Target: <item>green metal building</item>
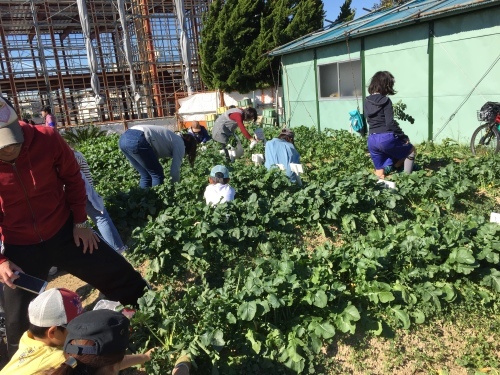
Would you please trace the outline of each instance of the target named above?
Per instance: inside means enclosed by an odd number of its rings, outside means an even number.
[[[393,103],[402,100],[407,106],[406,112],[415,118],[415,123],[399,122],[403,129],[413,142],[450,138],[461,143],[469,142],[472,133],[479,124],[476,113],[486,101],[500,101],[500,0],[412,0],[400,6],[373,12],[352,21],[334,25],[277,48],[271,52],[270,56],[281,56],[283,93],[284,119],[289,126],[313,126],[318,128],[349,129],[349,112],[359,106],[361,113],[371,75],[380,70],[388,70],[395,76],[397,93],[392,98]]]

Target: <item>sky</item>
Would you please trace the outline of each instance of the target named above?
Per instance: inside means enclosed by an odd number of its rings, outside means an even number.
[[[324,5],[324,9],[326,13],[326,19],[331,21],[335,21],[340,12],[340,8],[344,1],[345,0],[323,0]],[[362,15],[368,13],[362,9],[364,7],[369,9],[379,1],[373,0],[352,0],[352,4],[351,7],[356,9],[356,18]],[[329,23],[325,22],[325,26]]]

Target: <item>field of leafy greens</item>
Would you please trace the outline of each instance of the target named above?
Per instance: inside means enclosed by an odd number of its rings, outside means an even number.
[[[387,189],[376,183],[364,139],[344,131],[318,131],[296,127],[296,143],[305,171],[302,187],[294,186],[281,172],[253,166],[247,145],[244,157],[230,165],[231,184],[236,190],[236,200],[213,208],[205,205],[203,194],[211,167],[225,162],[214,145],[200,152],[194,168],[183,163],[180,184],[167,183],[146,191],[138,189],[138,176],[118,149],[118,135],[96,138],[78,146],[89,162],[99,192],[105,197],[112,218],[131,248],[128,258],[135,264],[144,266],[154,289],[146,293],[133,320],[133,339],[138,347],[161,347],[147,366],[147,374],[165,374],[181,350],[189,351],[195,359],[199,374],[321,373],[317,359],[324,347],[337,340],[338,336],[362,332],[375,335],[428,322],[460,305],[481,306],[494,314],[498,312],[500,287],[500,225],[489,223],[490,212],[500,212],[500,157],[473,158],[467,149],[450,141],[438,145],[424,144],[418,147],[417,162],[423,169],[410,175],[398,174],[389,177],[397,184],[397,190]],[[279,131],[268,127],[265,134],[269,139]],[[169,162],[163,161],[168,175]]]

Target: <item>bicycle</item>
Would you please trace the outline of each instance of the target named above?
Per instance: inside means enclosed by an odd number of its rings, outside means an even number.
[[[497,153],[500,151],[500,103],[492,102],[488,102],[482,106],[480,111],[477,112],[477,117],[479,121],[485,122],[478,127],[474,132],[471,139],[470,146],[472,154],[479,156]]]

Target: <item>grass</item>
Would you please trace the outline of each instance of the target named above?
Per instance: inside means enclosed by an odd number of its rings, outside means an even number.
[[[317,359],[320,366],[318,374],[329,375],[352,374],[358,375],[365,374],[379,375],[386,374],[438,374],[442,375],[499,374],[500,364],[500,317],[488,309],[470,313],[470,306],[460,306],[440,318],[419,326],[415,326],[409,331],[401,330],[394,333],[393,337],[388,338],[359,333],[353,336],[343,336],[334,344],[324,350]]]

